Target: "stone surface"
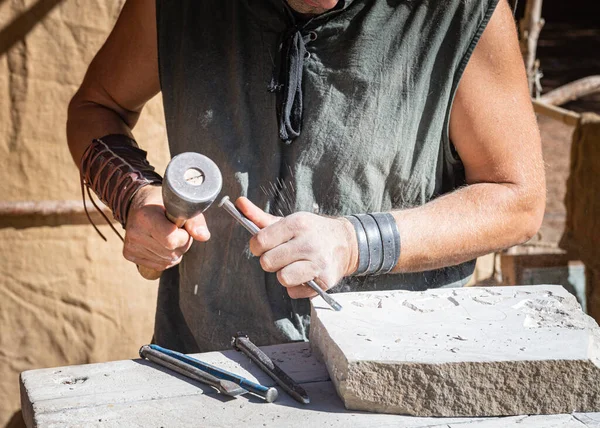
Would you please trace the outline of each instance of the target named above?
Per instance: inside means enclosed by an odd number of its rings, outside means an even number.
[[[28,371],[22,374],[21,383],[23,410],[29,427],[157,427],[162,426],[172,428],[195,426],[212,427],[228,427],[235,426],[284,428],[289,427],[339,427],[471,428],[596,428],[600,414],[571,414],[539,416],[522,416],[498,418],[428,418],[352,411],[345,409],[328,377],[326,367],[316,359],[307,343],[293,343],[262,348],[280,367],[305,388],[311,399],[310,405],[299,404],[281,390],[279,398],[273,403],[268,404],[253,396],[243,396],[233,399],[224,399],[212,389],[140,360],[133,360]],[[251,361],[243,354],[235,351],[200,353],[197,358],[270,386],[274,383]]]
[[[89,225],[72,225],[69,218],[55,217],[0,218],[0,383],[0,427],[4,427],[19,408],[19,372],[34,368],[112,360],[135,357],[140,344],[150,340],[153,326],[157,284],[140,279],[135,266],[122,258],[122,243],[107,226],[99,226],[109,241],[105,243]],[[68,103],[82,79],[88,64],[105,39],[118,15],[124,0],[12,0],[0,2],[0,200],[5,201],[44,200],[76,200],[81,198],[78,173],[67,148],[65,130]],[[148,103],[134,132],[159,172],[163,172],[169,158],[161,102],[159,97]]]
[[[576,411],[600,411],[600,329],[593,319],[584,314],[573,296],[560,286],[524,286],[428,290],[424,292],[405,292],[401,291],[337,294],[336,298],[344,307],[342,312],[334,312],[319,298],[313,300],[313,313],[310,336],[312,345],[322,355],[339,395],[349,409],[428,416],[478,416],[570,413]]]

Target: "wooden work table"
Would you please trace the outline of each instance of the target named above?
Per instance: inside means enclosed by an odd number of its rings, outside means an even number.
[[[600,428],[600,413],[583,413],[555,415],[520,416],[497,418],[427,418],[348,411],[338,397],[324,365],[313,356],[308,343],[295,343],[262,348],[278,365],[305,388],[311,399],[310,405],[303,405],[293,400],[279,388],[279,398],[271,405],[250,394],[236,398],[224,398],[213,389],[142,360],[132,360],[26,371],[21,374],[21,396],[23,415],[28,427],[222,427],[236,426],[259,427],[385,427],[504,428],[511,427],[578,428],[591,427]],[[255,380],[265,385],[274,385],[273,381],[243,354],[233,350],[194,355],[204,361]]]

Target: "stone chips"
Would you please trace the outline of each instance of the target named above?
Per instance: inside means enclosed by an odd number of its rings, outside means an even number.
[[[338,393],[348,409],[422,416],[486,416],[532,414],[546,414],[600,411],[600,329],[592,319],[583,313],[575,298],[560,286],[540,286],[440,289],[421,292],[392,291],[336,294],[336,298],[345,308],[340,312],[334,312],[319,298],[314,299],[310,338],[313,349],[323,357]]]

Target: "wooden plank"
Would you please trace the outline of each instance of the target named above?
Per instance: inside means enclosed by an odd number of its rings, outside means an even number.
[[[549,253],[527,254],[501,253],[500,262],[500,266],[503,284],[510,285],[532,285],[523,282],[523,271],[528,268],[568,267],[569,263],[572,259],[564,250],[562,253]]]
[[[564,123],[570,126],[575,126],[578,124],[580,116],[579,114],[566,109],[551,105],[549,105],[537,100],[532,100],[533,106],[536,113],[542,114],[549,117]]]

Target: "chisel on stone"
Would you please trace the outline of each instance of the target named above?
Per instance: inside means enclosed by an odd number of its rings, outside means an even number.
[[[259,232],[260,228],[254,223],[240,212],[230,200],[228,196],[224,196],[218,205],[226,211],[247,230],[253,235]],[[313,280],[309,280],[306,284],[307,285],[321,296],[329,306],[336,311],[341,311],[343,307],[324,290]]]
[[[246,391],[250,392],[263,398],[270,403],[276,400],[278,396],[278,392],[276,388],[272,387],[267,387],[254,382],[241,376],[222,369],[184,354],[152,344],[146,346],[159,354],[170,357],[188,366],[199,370],[220,380],[224,380],[238,385]]]
[[[233,337],[232,344],[235,349],[241,351],[245,354],[253,361],[280,386],[292,397],[297,401],[304,404],[310,404],[310,399],[306,391],[281,369],[261,350],[254,344],[250,340],[244,333],[238,333]]]
[[[151,346],[145,345],[140,348],[139,354],[141,357],[161,366],[165,367],[187,377],[209,385],[217,389],[221,393],[233,397],[250,392],[237,384],[231,381],[218,378],[197,368],[183,362],[171,356],[151,348]]]

